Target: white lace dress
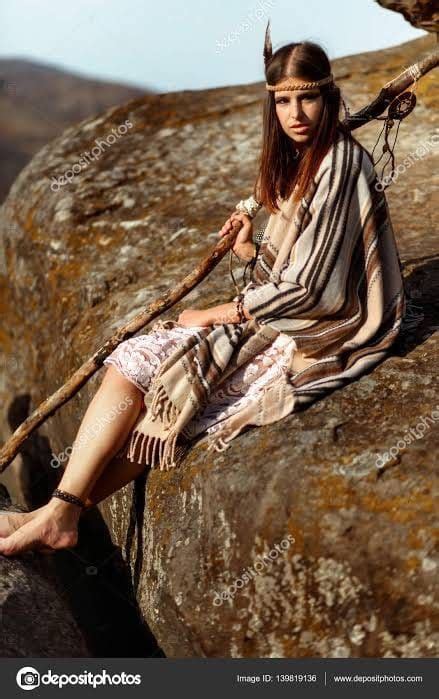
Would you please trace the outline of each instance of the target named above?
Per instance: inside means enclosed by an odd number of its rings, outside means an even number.
[[[207,406],[193,418],[187,428],[191,439],[203,433],[207,435],[216,432],[223,420],[229,417],[252,401],[256,400],[260,392],[267,383],[281,376],[283,367],[287,366],[292,350],[296,348],[294,340],[281,332],[272,344],[247,363],[241,366],[225,380],[223,384],[213,391]],[[136,385],[144,394],[148,391],[151,381],[164,359],[178,347],[182,339],[187,337],[200,327],[152,328],[148,334],[138,335],[122,342],[104,361],[104,365],[113,365],[124,376]]]

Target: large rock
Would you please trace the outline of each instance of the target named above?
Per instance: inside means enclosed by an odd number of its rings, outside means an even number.
[[[1,625],[0,656],[47,657],[162,657],[163,653],[139,613],[133,589],[130,572],[119,547],[112,542],[110,533],[98,509],[89,511],[80,518],[78,544],[75,548],[58,551],[52,555],[29,552],[13,557],[0,556],[0,613]],[[0,484],[0,508],[15,511],[27,511],[22,506],[12,505],[5,487]]]
[[[271,426],[250,430],[233,441],[226,453],[207,454],[202,443],[193,449],[179,471],[149,473],[145,494],[141,481],[136,483],[137,535],[133,534],[131,483],[99,506],[116,543],[120,544],[131,567],[139,606],[167,656],[287,657],[306,656],[437,656],[435,580],[437,571],[434,536],[439,432],[432,414],[439,402],[437,390],[439,270],[434,220],[434,133],[439,91],[430,74],[419,83],[417,111],[401,124],[396,163],[412,155],[387,194],[409,289],[419,306],[391,356],[371,373],[306,410]],[[251,191],[260,139],[260,111],[264,84],[169,94],[131,102],[72,128],[40,152],[18,177],[1,212],[8,277],[5,331],[0,340],[8,370],[2,391],[4,414],[0,426],[4,439],[9,431],[7,410],[12,401],[31,395],[31,408],[53,392],[120,325],[187,273],[217,240],[217,232],[237,201]],[[335,75],[353,111],[372,99],[384,83],[435,45],[431,36],[387,50],[334,61]],[[72,443],[81,418],[103,375],[98,373],[38,431],[56,455]],[[134,125],[96,162],[85,169],[71,183],[51,192],[51,181],[73,165],[94,140],[128,119]],[[204,307],[233,298],[226,259],[201,286],[164,316],[175,318],[184,307]],[[382,124],[376,121],[355,134],[371,151]],[[238,584],[233,599],[220,598],[234,582]],[[400,443],[409,430],[416,430],[408,444]]]
[[[0,556],[0,657],[90,657],[87,645],[60,590],[47,575],[45,562],[33,552],[28,552],[20,557],[12,557]],[[4,497],[0,496],[0,509],[16,510],[21,508],[12,508]]]
[[[431,32],[439,32],[439,9],[437,0],[375,0],[384,8],[398,12],[402,14],[406,20],[416,27]]]

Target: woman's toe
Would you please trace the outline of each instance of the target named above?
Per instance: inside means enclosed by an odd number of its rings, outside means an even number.
[[[0,554],[11,556],[19,554],[29,550],[45,550],[52,549],[54,550],[76,546],[78,536],[76,530],[58,531],[51,522],[39,521],[36,519],[26,523],[10,535],[0,540]]]
[[[35,540],[35,535],[32,531],[32,529],[29,531],[25,528],[29,525],[24,525],[8,536],[0,540],[0,553],[7,556],[15,555],[30,549],[37,543]]]
[[[0,537],[7,537],[13,533],[25,523],[29,520],[29,513],[12,513],[0,513]]]

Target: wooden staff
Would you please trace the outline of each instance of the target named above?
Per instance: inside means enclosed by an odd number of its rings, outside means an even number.
[[[17,454],[21,445],[29,436],[36,429],[61,406],[70,400],[102,365],[105,358],[122,342],[131,337],[155,318],[170,308],[183,298],[210,273],[233,246],[242,224],[238,221],[233,224],[231,232],[222,238],[208,256],[174,288],[155,301],[126,324],[122,326],[72,375],[70,379],[53,394],[39,405],[33,412],[15,431],[0,450],[0,473],[2,473]],[[354,130],[378,116],[387,108],[391,101],[416,80],[439,64],[439,50],[437,49],[420,61],[412,65],[383,87],[373,102],[355,114],[348,117],[343,122],[350,130]]]
[[[396,97],[404,91],[414,82],[431,70],[439,65],[439,48],[435,50],[419,61],[410,66],[395,78],[383,86],[378,95],[371,103],[353,115],[350,116],[343,121],[344,125],[353,130],[361,126],[382,114],[392,101]]]

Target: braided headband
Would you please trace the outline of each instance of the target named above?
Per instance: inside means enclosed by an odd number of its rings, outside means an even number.
[[[290,77],[282,81],[275,85],[271,85],[266,82],[266,89],[270,91],[295,90],[311,89],[317,87],[333,82],[333,74],[331,73],[330,75],[322,79],[316,81],[308,82],[297,82],[296,79]]]

